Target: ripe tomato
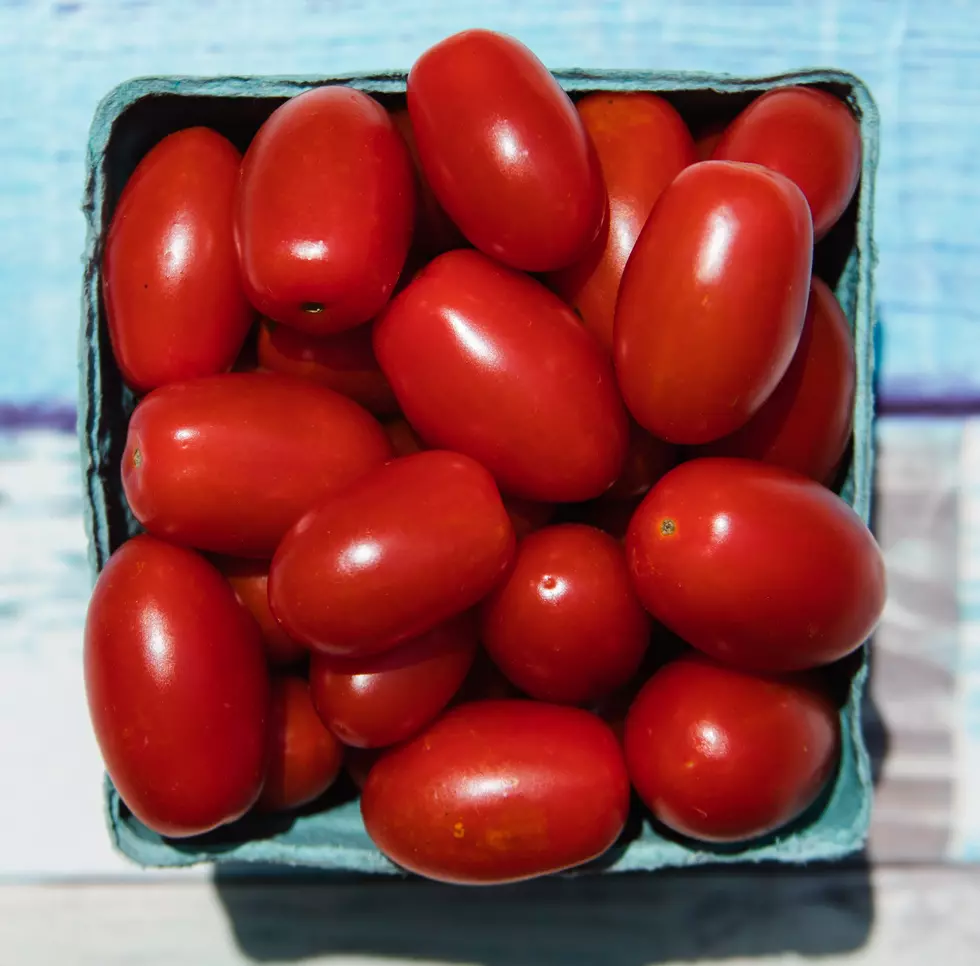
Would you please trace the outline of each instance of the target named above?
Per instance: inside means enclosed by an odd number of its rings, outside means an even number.
[[[843,213],[854,194],[860,176],[861,140],[858,122],[845,104],[829,93],[812,88],[792,87],[767,92],[751,103],[728,127],[713,153],[714,159],[757,163],[780,173],[799,185],[811,208],[815,240],[822,238]]]
[[[122,465],[124,492],[135,517],[151,533],[207,550],[230,555],[269,558],[287,529],[317,501],[343,488],[390,457],[390,445],[379,423],[354,402],[314,383],[270,373],[234,373],[171,385],[154,391],[139,404],[130,421]]]
[[[580,709],[516,700],[478,702],[456,707],[406,744],[390,751],[372,768],[362,795],[361,809],[368,834],[383,853],[408,870],[445,882],[481,884],[512,882],[577,866],[602,854],[617,840],[627,817],[630,792],[621,750],[611,730],[596,717]]]
[[[372,349],[372,326],[368,324],[328,336],[316,336],[264,319],[260,323],[258,339],[258,362],[265,369],[314,380],[360,404],[376,415],[383,416],[394,414],[399,410],[393,393],[378,365]]]
[[[802,194],[788,179],[758,166],[723,162],[702,162],[686,168],[662,194],[637,242],[623,278],[616,315],[615,354],[617,373],[626,404],[638,422],[655,435],[674,443],[701,444],[735,431],[757,411],[787,370],[799,340],[805,313],[812,257],[810,214]]]
[[[412,247],[430,258],[448,250],[467,246],[466,240],[438,202],[423,172],[415,138],[407,108],[392,111],[391,117],[405,143],[413,162],[416,176],[416,216]]]
[[[654,483],[678,462],[678,451],[677,447],[653,436],[631,419],[630,424],[628,449],[622,472],[611,488],[602,495],[602,500],[632,500],[646,493]]]
[[[322,502],[286,535],[275,554],[270,572],[269,589],[271,609],[289,634],[314,649],[338,656],[360,657],[385,651],[426,631],[477,603],[502,575],[513,554],[515,541],[512,527],[492,478],[482,466],[464,455],[440,451],[428,451],[389,462],[352,487]]]
[[[577,261],[596,238],[604,218],[606,201],[601,169],[589,138],[574,107],[551,74],[529,50],[514,39],[485,30],[468,30],[447,38],[426,51],[413,65],[407,81],[407,102],[421,162],[429,184],[448,215],[476,247],[512,267],[529,271],[551,271]]]
[[[477,646],[475,620],[472,613],[467,612],[439,625],[416,638],[382,654],[359,658],[339,658],[325,654],[316,654],[311,661],[310,687],[316,709],[325,725],[346,745],[368,748],[389,746],[411,737],[443,710],[459,689],[473,662]]]
[[[230,141],[206,127],[184,129],[163,139],[142,159],[121,194],[108,231],[102,263],[103,292],[113,353],[125,381],[137,394],[176,381],[225,371],[233,364],[247,334],[254,313],[247,300],[240,279],[233,235],[233,204],[241,157]]]
[[[608,192],[609,210],[607,221],[595,242],[580,260],[549,277],[549,284],[578,312],[584,323],[611,353],[616,301],[622,275],[633,246],[658,196],[682,169],[696,161],[693,138],[678,112],[664,99],[648,93],[594,93],[577,102],[577,110],[595,146]]]
[[[258,626],[239,604],[222,575],[198,554],[143,534],[132,539],[113,554],[99,577],[89,605],[84,636],[84,670],[89,712],[107,771],[124,802],[139,820],[161,835],[181,837],[199,834],[241,817],[253,804],[261,791],[264,775],[269,686]]]
[[[261,630],[267,661],[274,666],[286,666],[302,662],[308,655],[308,649],[288,636],[273,616],[269,606],[267,589],[269,561],[226,557],[219,557],[214,562],[225,576],[241,604],[249,611]]]
[[[488,597],[481,608],[481,639],[494,662],[515,685],[531,697],[559,703],[586,704],[598,701],[626,683],[638,670],[648,643],[651,624],[632,588],[622,547],[609,535],[580,523],[545,527],[522,540],[507,578]]]
[[[285,811],[301,807],[322,795],[335,781],[340,771],[343,759],[343,745],[322,723],[312,703],[309,686],[302,677],[282,676],[272,680],[270,721],[267,736],[268,744],[266,781],[255,808],[265,812]]]
[[[702,448],[702,455],[731,456],[752,458],[792,469],[825,484],[829,483],[844,453],[851,433],[855,386],[855,355],[850,327],[832,291],[821,279],[814,277],[803,332],[794,358],[781,382],[755,415],[739,430]]]
[[[857,649],[874,629],[885,603],[885,568],[875,540],[857,515],[842,500],[812,480],[782,468],[747,460],[706,458],[685,463],[668,473],[648,494],[634,516],[627,535],[627,557],[640,600],[654,616],[690,644],[717,659],[745,669],[774,672],[800,670],[830,663]]]
[[[369,321],[390,297],[404,264],[412,237],[415,197],[411,159],[385,108],[367,94],[342,86],[324,86],[293,97],[273,112],[254,137],[243,161],[238,196],[236,231],[241,269],[249,298],[259,311],[274,320],[314,334],[334,333]]]
[[[712,842],[738,842],[774,831],[800,815],[813,803],[837,767],[840,739],[838,714],[830,701],[815,689],[792,679],[763,678],[714,664],[702,658],[685,657],[668,665],[652,676],[632,705],[626,721],[625,754],[632,784],[656,818],[681,835]]]
[[[538,282],[494,262],[476,251],[452,251],[437,258],[394,300],[375,325],[375,353],[408,420],[428,444],[472,455],[488,468],[506,494],[547,502],[584,500],[604,492],[619,475],[626,452],[628,427],[610,363],[597,342],[580,324],[570,309]]]

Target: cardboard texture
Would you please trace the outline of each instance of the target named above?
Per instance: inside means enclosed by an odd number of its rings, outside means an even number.
[[[90,565],[97,574],[113,550],[139,529],[126,506],[118,470],[133,398],[123,385],[110,350],[100,292],[101,244],[120,190],[141,157],[161,138],[178,129],[201,123],[218,129],[244,150],[258,126],[282,100],[323,83],[346,84],[370,92],[386,103],[400,103],[405,90],[405,73],[313,79],[265,77],[192,78],[180,77],[135,79],[112,90],[98,107],[90,131],[84,204],[87,226],[81,333],[79,427]],[[814,267],[835,289],[854,331],[857,365],[853,457],[841,494],[867,522],[870,517],[873,468],[874,350],[873,271],[876,258],[872,235],[874,179],[878,152],[878,114],[868,89],[853,75],[831,70],[812,70],[750,79],[682,72],[572,70],[554,72],[570,95],[597,90],[658,92],[672,101],[695,131],[702,123],[729,118],[761,91],[798,84],[824,87],[848,102],[861,124],[863,151],[862,176],[857,200],[817,250]],[[842,757],[837,776],[825,795],[798,822],[772,836],[736,847],[712,847],[667,837],[638,814],[620,843],[599,861],[574,872],[619,872],[720,863],[772,861],[789,864],[834,859],[858,852],[867,838],[872,792],[871,766],[861,732],[861,702],[867,674],[866,647],[851,675],[848,702],[842,710]],[[181,841],[163,839],[134,819],[106,779],[108,827],[116,848],[143,866],[181,866],[208,861],[290,866],[357,873],[400,873],[372,845],[361,823],[357,800],[339,801],[293,817],[250,817],[209,835]]]

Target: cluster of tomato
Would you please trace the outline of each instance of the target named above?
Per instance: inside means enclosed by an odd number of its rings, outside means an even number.
[[[358,89],[328,85],[286,100],[264,123],[243,155],[212,129],[182,129],[153,147],[126,184],[104,243],[103,282],[111,343],[124,380],[138,394],[121,467],[127,503],[144,530],[114,553],[97,581],[86,624],[85,669],[91,715],[111,779],[133,814],[164,836],[195,836],[255,810],[295,809],[318,798],[346,767],[359,786],[366,830],[380,849],[402,867],[455,883],[510,881],[570,867],[600,856],[622,833],[633,787],[659,823],[680,835],[713,842],[743,841],[784,826],[811,806],[837,767],[840,715],[816,669],[852,653],[873,629],[885,601],[881,555],[863,522],[828,487],[841,467],[850,433],[856,369],[848,325],[829,287],[811,275],[813,245],[845,211],[858,181],[861,139],[848,107],[825,92],[792,87],[762,95],[727,127],[697,142],[669,102],[647,93],[591,94],[574,105],[543,66],[516,40],[472,30],[435,45],[411,69],[406,110],[392,112]]]

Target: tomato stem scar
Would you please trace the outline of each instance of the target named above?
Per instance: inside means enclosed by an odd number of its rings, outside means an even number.
[[[319,314],[323,312],[324,308],[323,303],[314,302],[303,302],[300,307],[303,312],[310,314]]]
[[[132,459],[132,467],[137,468],[141,465],[142,459],[141,452],[139,448],[135,448],[133,452]]]
[[[671,518],[666,518],[660,522],[660,531],[663,536],[668,536],[674,533],[676,529],[676,524]]]

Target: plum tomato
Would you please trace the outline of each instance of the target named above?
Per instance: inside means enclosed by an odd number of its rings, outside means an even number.
[[[360,658],[339,658],[325,654],[315,654],[311,661],[310,687],[315,707],[322,721],[345,745],[366,748],[383,747],[403,741],[416,733],[442,711],[460,688],[473,662],[477,646],[475,619],[471,612],[466,612],[384,653]]]
[[[283,535],[313,504],[350,484],[391,456],[390,444],[380,424],[356,403],[320,385],[278,374],[258,372],[225,374],[170,385],[154,391],[138,405],[130,421],[122,465],[123,490],[135,517],[150,533],[205,550],[232,556],[270,558]]]
[[[84,635],[84,677],[91,720],[108,773],[125,804],[142,823],[162,836],[183,837],[199,834],[239,818],[254,804],[262,788],[265,768],[269,683],[259,630],[217,569],[196,553],[147,535],[133,537],[113,554],[97,580],[88,609]]]
[[[102,262],[102,283],[111,347],[125,382],[138,394],[168,383],[226,371],[234,364],[255,314],[246,298],[239,273],[233,233],[234,200],[241,158],[235,147],[217,132],[196,126],[164,137],[140,162],[124,188],[109,226]]]
[[[676,444],[706,443],[737,430],[760,408],[787,370],[803,329],[812,263],[812,234],[808,205],[798,188],[783,176],[756,165],[710,161],[688,166],[664,191],[642,231],[624,273],[617,307],[614,339],[616,368],[623,397],[634,418],[652,434]]]
[[[596,151],[570,99],[540,61],[524,46],[512,38],[485,30],[468,30],[445,39],[428,50],[414,63],[407,80],[407,104],[420,158],[427,180],[442,206],[469,241],[485,253],[514,268],[537,272],[559,269],[579,259],[596,238],[606,213],[606,195]]]
[[[270,571],[269,594],[272,611],[289,634],[315,650],[338,656],[360,657],[383,652],[428,630],[477,604],[501,577],[513,555],[516,537],[492,477],[482,466],[464,455],[434,450],[393,460],[346,490],[322,502],[294,526],[277,549]]]
[[[461,705],[447,712],[413,740],[387,752],[370,771],[360,803],[367,833],[386,856],[408,870],[433,879],[460,884],[488,884],[518,881],[580,865],[604,853],[621,834],[628,812],[630,792],[623,756],[615,736],[605,723],[582,709],[522,700],[501,700]]]
[[[465,453],[487,466],[505,494],[543,502],[583,501],[606,491],[621,473],[628,443],[628,425],[609,358],[568,307],[540,283],[469,249],[439,255],[392,303],[374,326],[374,351],[407,419],[428,445]]]
[[[481,639],[492,660],[521,691],[538,700],[583,705],[594,703],[628,682],[640,666],[650,637],[650,620],[633,591],[623,549],[614,538],[597,529],[580,524],[565,524],[543,528],[522,540],[506,579],[490,594],[481,607]]]
[[[791,87],[769,91],[757,98],[730,124],[712,154],[713,159],[756,163],[779,172],[797,184],[808,201],[812,214],[814,238],[820,240],[841,216],[854,194],[860,175],[862,149],[859,124],[847,105],[830,93],[813,88]]]
[[[332,785],[340,772],[343,759],[343,745],[322,723],[313,706],[307,681],[298,676],[282,676],[272,679],[270,722],[268,732],[267,772],[265,784],[256,805],[257,810],[265,812],[287,811],[298,808],[318,798]]]
[[[632,785],[657,819],[673,831],[698,840],[721,843],[746,841],[779,829],[802,814],[819,795],[837,768],[840,743],[839,716],[833,704],[817,689],[794,678],[765,678],[718,665],[698,655],[676,660],[655,673],[639,693],[628,713],[625,731],[625,755]]]
[[[253,139],[243,160],[237,198],[236,235],[241,272],[250,301],[264,316],[313,334],[330,334],[362,324],[374,317],[388,300],[401,273],[411,242],[415,213],[414,175],[408,151],[386,110],[369,95],[348,87],[332,85],[316,88],[290,98],[270,115]]]
[[[885,604],[885,573],[881,553],[868,528],[845,502],[815,481],[780,467],[743,459],[703,458],[684,463],[667,474],[648,494],[630,522],[626,545],[628,563],[640,601],[660,621],[694,647],[723,662],[748,670],[775,672],[802,670],[833,662],[857,649],[874,629]]]
[[[622,275],[633,246],[659,195],[681,170],[696,161],[693,137],[677,111],[665,99],[646,92],[598,92],[582,98],[575,106],[597,152],[607,190],[609,210],[607,220],[597,239],[580,261],[550,276],[547,283],[578,312],[584,324],[596,335],[608,351],[612,352],[615,306]]]

